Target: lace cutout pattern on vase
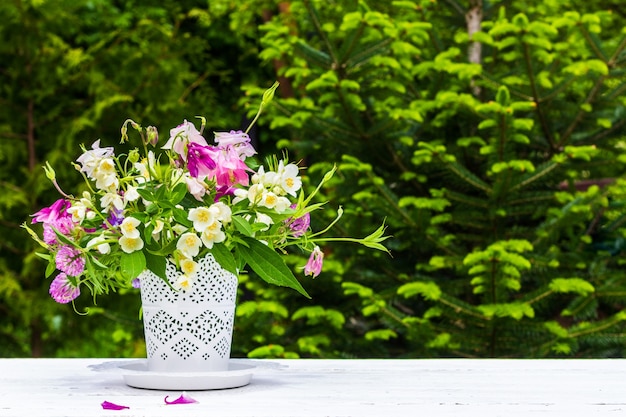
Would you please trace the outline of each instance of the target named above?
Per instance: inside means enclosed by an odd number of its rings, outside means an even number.
[[[140,275],[145,337],[149,369],[157,371],[178,371],[191,372],[225,370],[228,366],[233,325],[237,286],[237,277],[220,266],[210,254],[199,261],[200,269],[191,289],[187,291],[175,291],[165,281],[148,270]],[[170,284],[175,282],[179,274],[172,263],[168,262],[166,274]]]

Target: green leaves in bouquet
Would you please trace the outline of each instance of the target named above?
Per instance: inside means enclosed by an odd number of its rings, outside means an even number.
[[[142,251],[134,251],[136,252],[122,254],[120,261],[120,269],[123,276],[127,278],[133,279],[137,277],[142,271],[146,269],[146,257]]]
[[[215,259],[223,268],[236,275],[238,275],[239,272],[237,263],[231,251],[223,244],[215,244],[211,250],[211,254],[213,255]]]
[[[308,298],[311,298],[290,270],[285,264],[281,256],[272,249],[260,241],[250,238],[243,238],[245,245],[239,245],[238,249],[246,262],[252,269],[256,273],[264,280],[269,283],[279,286],[284,286],[292,288]]]

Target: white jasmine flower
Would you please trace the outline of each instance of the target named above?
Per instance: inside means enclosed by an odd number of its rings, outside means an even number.
[[[154,230],[153,228],[152,234],[152,238],[157,241],[160,239],[160,234],[163,229],[164,225],[164,222],[160,220],[156,220]]]
[[[200,207],[189,210],[188,216],[188,220],[191,220],[193,222],[193,226],[196,231],[201,232],[211,225],[216,219],[216,215],[215,210],[211,210],[206,207]]]
[[[105,211],[109,211],[114,208],[120,211],[124,209],[125,204],[124,203],[124,199],[116,192],[109,192],[102,196],[101,201],[101,206]]]
[[[137,219],[133,217],[126,217],[122,222],[121,227],[120,225],[121,232],[124,236],[132,239],[136,239],[140,237],[140,233],[137,228],[141,222]]]
[[[298,174],[299,174],[299,168],[294,164],[289,164],[282,169],[282,173],[279,169],[280,175],[280,184],[284,191],[289,194],[295,197],[297,191],[301,188],[302,184],[301,179]],[[279,166],[280,168],[284,162],[280,161]]]
[[[102,235],[100,235],[91,240],[87,243],[87,249],[91,249],[91,248],[95,247],[98,252],[102,254],[106,254],[110,253],[110,246],[108,242],[106,242],[106,237]]]
[[[274,193],[270,191],[264,190],[264,191],[261,196],[260,202],[259,204],[264,207],[266,207],[270,209],[273,209],[276,205],[278,201],[278,196]]]
[[[179,291],[189,291],[192,287],[193,281],[193,277],[186,274],[183,274],[178,277],[176,281],[173,285],[174,288]]]
[[[181,235],[177,243],[177,248],[181,253],[187,257],[192,258],[198,255],[202,242],[195,233],[188,232]]]
[[[232,211],[229,206],[222,202],[218,202],[210,205],[210,210],[215,211],[217,220],[222,222],[227,223],[231,222],[232,218]]]
[[[131,186],[129,186],[124,194],[124,202],[127,203],[130,201],[134,201],[139,200],[140,196],[137,190],[137,187]]]
[[[207,248],[211,249],[215,243],[219,243],[223,242],[226,238],[225,233],[221,229],[221,222],[216,221],[204,230],[201,235],[201,239],[203,243]]]
[[[127,253],[131,253],[143,249],[144,243],[140,237],[135,238],[129,237],[125,235],[119,239],[119,243],[122,250]]]
[[[193,260],[194,259],[187,258],[183,258],[180,262],[180,269],[185,275],[190,276],[195,276],[195,275],[199,269],[198,263]]]

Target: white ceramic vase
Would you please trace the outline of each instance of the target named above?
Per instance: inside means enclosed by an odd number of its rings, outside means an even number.
[[[160,278],[150,271],[146,270],[139,276],[140,281],[144,328],[149,372],[211,372],[228,370],[231,347],[238,280],[237,276],[221,267],[210,253],[198,261],[200,269],[191,289],[184,291],[175,291]],[[181,273],[168,260],[166,274],[170,283],[174,284]]]

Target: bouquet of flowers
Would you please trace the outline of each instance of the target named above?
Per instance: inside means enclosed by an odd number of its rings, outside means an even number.
[[[24,223],[30,234],[46,251],[37,255],[49,261],[46,276],[55,275],[50,287],[50,295],[59,303],[71,303],[85,286],[94,297],[124,288],[139,287],[138,277],[146,268],[165,280],[166,262],[173,262],[182,275],[173,285],[175,290],[185,291],[192,287],[198,270],[197,260],[210,253],[223,268],[236,274],[249,267],[268,283],[290,287],[304,295],[309,296],[282,258],[292,246],[310,255],[303,274],[315,277],[321,272],[324,256],[318,244],[324,241],[338,240],[353,242],[384,251],[384,224],[366,238],[324,237],[325,233],[340,219],[342,211],[324,230],[314,232],[310,226],[310,213],[325,205],[314,201],[315,194],[333,176],[334,168],[326,174],[317,188],[307,195],[303,189],[299,166],[284,158],[270,157],[263,166],[258,164],[247,131],[215,132],[213,144],[209,144],[203,135],[205,120],[201,118],[200,130],[187,121],[170,130],[169,138],[158,148],[160,138],[156,127],[144,127],[128,119],[121,128],[121,143],[128,142],[128,126],[137,131],[141,146],[119,155],[113,147],[101,147],[99,139],[88,150],[84,147],[74,166],[84,177],[88,189],[77,197],[64,192],[56,180],[55,172],[49,164],[44,167],[47,175],[61,195],[60,199],[33,215],[32,223],[43,223],[42,237]],[[266,91],[252,126],[271,99],[278,83]]]

